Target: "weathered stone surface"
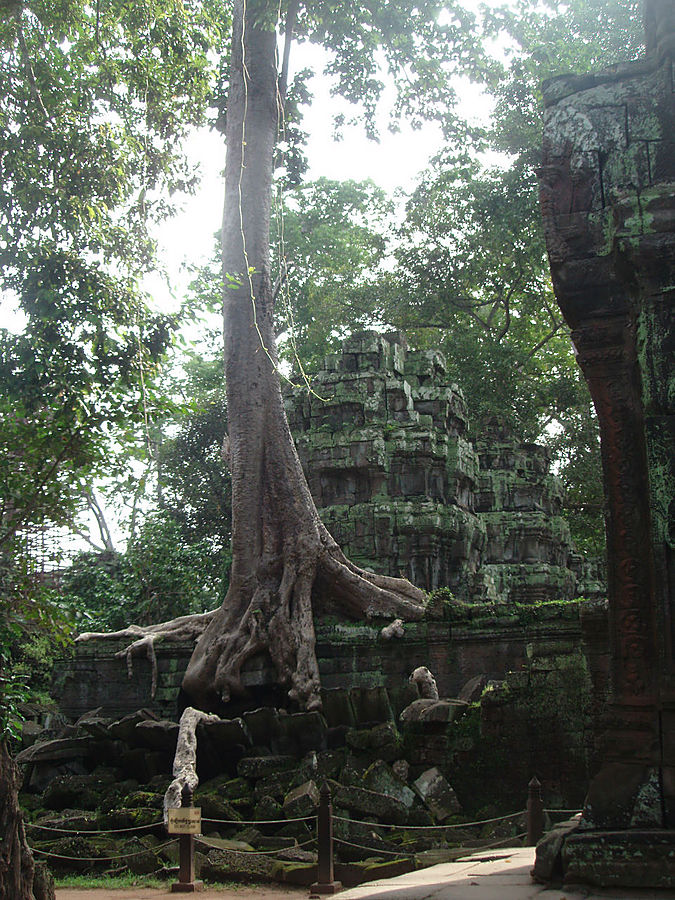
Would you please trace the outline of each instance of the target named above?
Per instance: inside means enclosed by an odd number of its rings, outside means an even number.
[[[200,723],[197,728],[198,743],[206,742],[212,745],[215,751],[219,750],[225,754],[232,753],[238,747],[243,748],[252,746],[253,741],[248,729],[242,718],[222,719],[214,721],[207,720]]]
[[[467,706],[465,702],[458,700],[448,700],[444,699],[438,700],[419,698],[402,711],[399,717],[400,722],[405,725],[412,725],[418,723],[449,723],[464,713]]]
[[[258,746],[271,746],[272,741],[277,737],[279,731],[278,718],[278,711],[270,707],[263,707],[243,713],[242,719],[249,734],[252,744]]]
[[[88,755],[90,744],[88,738],[66,738],[57,739],[35,744],[17,754],[16,761],[21,764],[36,764],[55,763],[84,758]]]
[[[100,805],[103,791],[110,785],[109,781],[88,776],[80,776],[62,775],[53,779],[43,792],[42,803],[46,809],[61,811],[71,807],[76,807],[83,810],[94,810]]]
[[[604,887],[616,886],[640,888],[647,887],[669,889],[675,888],[675,831],[660,829],[644,830],[633,829],[626,831],[585,833],[579,830],[565,838],[562,850],[562,859],[566,881],[573,883],[585,882]]]
[[[575,576],[566,566],[571,550],[569,534],[560,518],[562,486],[549,472],[550,460],[544,448],[520,442],[497,425],[473,443],[466,438],[467,422],[463,398],[457,386],[448,381],[446,361],[439,352],[409,351],[399,334],[360,333],[347,340],[343,353],[329,358],[317,376],[319,400],[298,391],[288,391],[287,410],[315,501],[325,523],[349,556],[368,568],[390,574],[403,574],[426,590],[446,585],[465,598],[509,600],[515,582],[521,597],[528,601],[574,596]],[[510,553],[519,567],[495,589],[481,565],[501,563],[500,552]],[[552,566],[550,587],[537,581],[530,589],[527,584],[528,564]],[[518,525],[518,515],[529,514],[529,523]]]
[[[371,791],[393,797],[409,809],[415,801],[415,793],[395,773],[384,761],[380,760],[372,764],[362,776],[362,786]]]
[[[355,714],[357,726],[373,725],[393,719],[393,714],[387,690],[384,686],[379,685],[372,687],[363,686],[351,689],[350,693],[351,701]]]
[[[294,768],[296,761],[293,756],[284,755],[275,756],[252,757],[245,757],[239,760],[237,767],[237,771],[240,776],[247,778],[255,779],[281,772],[287,771]]]
[[[437,822],[441,822],[450,816],[461,812],[461,808],[452,788],[438,768],[435,767],[426,771],[415,780],[414,785],[418,794],[432,814]]]
[[[123,717],[110,725],[109,732],[113,738],[124,741],[131,746],[135,746],[136,726],[142,722],[151,721],[157,721],[159,717],[151,710],[144,707],[133,712]]]
[[[301,755],[311,750],[318,751],[325,749],[327,729],[326,721],[321,713],[314,711],[281,716],[278,718],[279,732],[272,748],[280,752]]]
[[[473,703],[479,701],[488,681],[488,677],[484,674],[473,676],[461,689],[458,695],[458,699],[467,703]]]
[[[360,816],[366,817],[373,816],[387,823],[403,824],[406,820],[407,814],[407,808],[405,804],[393,797],[355,786],[333,785],[334,790],[333,797],[334,803]]]
[[[178,723],[165,720],[156,721],[150,720],[138,722],[134,729],[134,743],[144,747],[169,753],[175,752],[178,734]]]
[[[577,829],[579,824],[578,817],[573,819],[560,823],[550,830],[544,836],[537,844],[535,863],[531,871],[532,877],[537,881],[545,883],[562,878],[562,871],[561,848],[566,837]]]
[[[290,791],[284,799],[283,806],[284,813],[287,818],[298,818],[311,815],[314,813],[319,804],[319,791],[314,781],[310,780]]]
[[[266,881],[267,882],[274,880],[277,863],[268,857],[253,854],[244,850],[212,849],[208,853],[202,867],[201,876],[209,881],[226,882],[233,879]]]
[[[348,745],[357,751],[366,751],[373,755],[381,758],[386,762],[392,762],[401,756],[401,738],[393,723],[386,723],[367,729],[354,729],[347,732],[346,739]]]

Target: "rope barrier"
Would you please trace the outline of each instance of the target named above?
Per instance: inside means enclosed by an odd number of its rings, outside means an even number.
[[[211,847],[213,849],[218,849],[242,855],[257,856],[272,856],[286,852],[299,849],[316,843],[314,838],[299,844],[289,847],[285,847],[274,850],[263,851],[247,850],[231,848],[225,848],[217,846],[216,844],[210,843],[208,839],[197,837],[196,841]]]
[[[283,825],[294,822],[301,822],[316,821],[317,815],[303,817],[279,819],[273,820],[232,820],[226,819],[202,818],[202,821],[214,824],[227,824],[244,826],[245,825],[269,825],[278,824]]]
[[[118,834],[144,830],[156,827],[163,824],[163,819],[156,822],[145,825],[110,830],[82,829],[76,830],[43,825],[36,823],[25,822],[25,827],[38,828],[42,830],[66,834],[83,835],[106,834]]]
[[[545,808],[542,812],[549,814],[564,814],[574,815],[581,814],[582,810],[553,809],[553,808],[549,809]]]
[[[121,855],[108,857],[75,857],[58,854],[32,847],[32,852],[53,858],[76,862],[111,862],[126,859],[143,855],[148,852],[154,853],[178,842],[176,838],[158,846],[131,853],[126,853]]]
[[[407,831],[415,830],[420,831],[444,830],[460,829],[499,822],[508,820],[525,814],[525,810],[522,810],[508,815],[477,821],[444,825],[424,825],[420,826],[404,825],[396,825],[388,823],[380,823],[346,818],[334,815],[332,820],[359,824],[378,828],[403,829]]]
[[[362,850],[370,851],[374,855],[387,855],[394,856],[398,858],[414,858],[418,855],[416,852],[396,851],[391,851],[379,848],[358,844],[333,836],[334,843],[340,844]],[[520,840],[526,836],[526,831],[514,836],[499,838],[497,841],[484,844],[479,847],[470,848],[476,851],[480,851],[488,849],[494,849],[516,840]]]
[[[334,843],[352,847],[356,849],[369,851],[370,853],[379,855],[383,854],[397,857],[398,858],[414,858],[415,854],[413,853],[402,851],[391,851],[380,848],[371,847],[350,842],[340,838],[333,836]]]
[[[507,844],[513,841],[522,839],[527,836],[527,832],[523,832],[519,834],[511,837],[504,837],[497,840],[497,841],[482,845],[481,847],[475,847],[473,848],[476,852],[489,849],[496,849],[500,847],[507,848]]]

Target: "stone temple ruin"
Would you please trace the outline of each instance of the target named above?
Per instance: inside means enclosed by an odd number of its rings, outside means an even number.
[[[312,383],[312,392],[296,389],[287,396],[287,412],[312,493],[323,520],[349,557],[362,566],[384,574],[402,575],[426,591],[448,586],[458,598],[468,601],[531,603],[598,595],[602,590],[596,573],[574,552],[567,523],[562,516],[563,486],[550,470],[550,459],[544,447],[519,441],[497,422],[491,423],[478,438],[471,438],[462,391],[450,381],[444,357],[439,351],[408,351],[403,337],[366,332],[347,339],[342,352],[328,357]]]
[[[591,783],[581,822],[550,840],[537,854],[536,874],[545,879],[558,864],[570,880],[672,888],[675,884],[675,539],[675,441],[673,316],[675,291],[675,5],[671,0],[648,0],[645,4],[646,54],[643,59],[589,76],[556,78],[545,87],[546,116],[541,184],[542,204],[554,289],[571,332],[599,416],[607,503],[609,634],[611,691],[602,726],[601,769]]]
[[[603,596],[597,573],[574,553],[561,512],[561,492],[543,449],[519,442],[493,422],[484,434],[470,438],[461,392],[449,382],[441,354],[409,352],[400,339],[371,334],[357,336],[318,373],[314,395],[288,394],[288,410],[315,499],[329,528],[354,560],[380,571],[407,576],[426,589],[449,586],[459,602],[442,598],[423,620],[385,638],[380,623],[351,623],[328,616],[315,623],[324,712],[294,712],[258,702],[275,677],[261,658],[246,671],[249,700],[201,733],[201,804],[229,824],[219,837],[270,847],[270,836],[238,828],[237,817],[271,820],[316,808],[317,778],[329,778],[348,839],[374,855],[411,849],[405,825],[424,825],[516,807],[532,774],[538,774],[547,803],[564,811],[585,802],[582,816],[551,832],[538,847],[534,877],[606,885],[675,887],[675,622],[673,535],[674,463],[673,317],[675,281],[675,4],[670,0],[646,0],[647,54],[644,59],[592,76],[558,78],[548,85],[542,200],[554,286],[599,415],[608,513],[608,604],[569,598]],[[57,669],[54,688],[63,716],[71,721],[55,738],[27,746],[19,757],[29,772],[29,807],[52,810],[52,825],[103,826],[105,804],[117,811],[119,827],[138,823],[162,790],[175,746],[176,697],[192,646],[166,644],[157,648],[156,690],[149,660],[135,660],[131,680],[113,642],[84,645]],[[433,720],[400,718],[418,703],[407,678],[418,665],[432,669],[443,702],[421,705],[448,714]],[[447,782],[447,805],[436,808],[420,787],[441,775]],[[297,845],[307,835],[287,827],[271,840],[292,843],[294,878],[301,876]],[[227,871],[226,851],[205,847],[205,870]],[[421,842],[421,853],[441,848]]]

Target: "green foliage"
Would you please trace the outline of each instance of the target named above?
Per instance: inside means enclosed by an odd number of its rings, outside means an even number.
[[[371,182],[338,182],[323,178],[286,192],[273,222],[273,270],[278,273],[277,316],[281,355],[295,365],[311,366],[329,350],[337,347],[347,331],[366,326],[374,321],[372,294],[376,289],[376,277],[387,251],[386,229],[394,207],[382,191]]]
[[[151,386],[151,375],[177,321],[149,312],[138,288],[138,277],[154,261],[154,244],[148,224],[170,213],[169,194],[192,187],[194,175],[181,153],[181,142],[190,127],[203,123],[212,80],[210,51],[219,46],[223,11],[215,4],[162,0],[88,5],[77,0],[56,3],[32,2],[6,4],[0,27],[0,165],[4,174],[0,194],[0,286],[14,298],[26,321],[19,334],[0,329],[0,425],[11,462],[0,470],[2,510],[0,542],[10,541],[16,529],[46,516],[59,520],[81,490],[80,477],[93,477],[105,462],[110,475],[109,429],[147,418],[159,401]]]
[[[566,331],[552,292],[536,194],[536,184],[516,170],[484,169],[464,156],[441,155],[408,201],[407,214],[396,253],[399,266],[388,285],[388,297],[383,313],[386,320],[406,330],[413,346],[441,346],[448,358],[451,375],[464,389],[471,421],[476,425],[494,415],[509,423],[516,432],[531,440],[541,436],[542,428],[574,399],[580,379]]]
[[[193,612],[202,612],[214,606],[220,583],[205,564],[212,550],[206,540],[186,543],[182,536],[180,526],[167,513],[159,511],[148,516],[125,553],[108,552],[79,554],[60,578],[61,601],[73,614],[79,630],[114,630],[126,627],[129,623],[150,624]]]
[[[161,509],[178,526],[181,542],[200,547],[202,569],[214,583],[220,585],[218,592],[224,596],[230,559],[231,511],[231,484],[223,454],[223,443],[227,427],[224,380],[221,360],[215,353],[206,357],[195,354],[185,363],[185,373],[180,385],[186,400],[172,421],[167,423],[157,449],[158,503]]]
[[[24,708],[27,703],[44,703],[47,698],[53,660],[69,646],[72,632],[71,620],[59,600],[58,595],[48,581],[40,581],[22,560],[13,559],[9,564],[6,556],[0,555],[1,590],[0,595],[0,739],[19,737]]]
[[[376,110],[387,80],[394,85],[396,98],[392,109],[390,127],[395,129],[401,119],[418,128],[425,120],[439,122],[447,135],[466,131],[454,112],[456,95],[451,76],[458,73],[474,76],[479,71],[494,68],[480,41],[475,15],[461,2],[391,0],[380,3],[316,3],[300,5],[296,31],[299,39],[322,45],[331,55],[324,72],[335,79],[333,93],[360,107],[360,116],[371,138],[376,136]],[[344,120],[337,120],[338,131]]]

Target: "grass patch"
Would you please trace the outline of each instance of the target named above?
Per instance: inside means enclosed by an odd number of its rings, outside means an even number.
[[[98,875],[74,874],[55,877],[55,884],[57,888],[86,888],[90,889],[101,888],[113,889],[138,887],[157,888],[166,888],[168,881],[151,876],[140,876],[129,872],[116,875]]]

